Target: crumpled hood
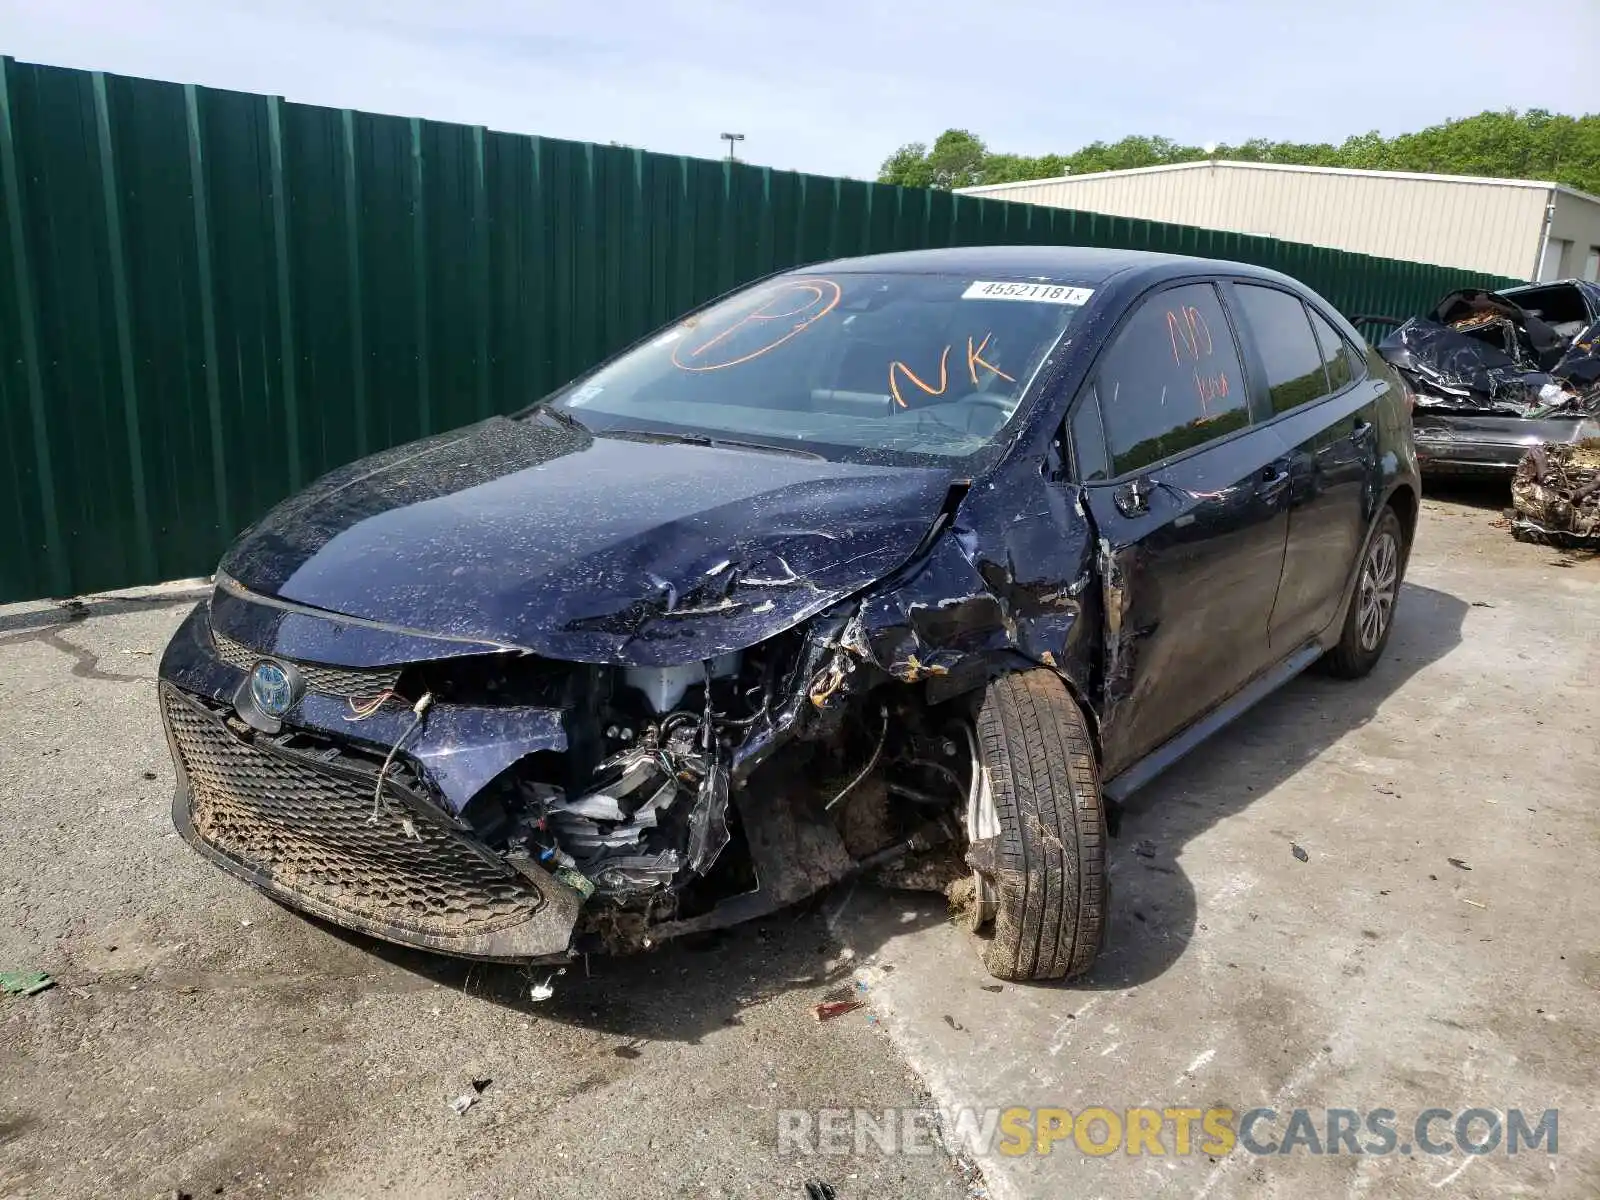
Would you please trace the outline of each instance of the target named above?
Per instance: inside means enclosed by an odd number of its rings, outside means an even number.
[[[702,660],[770,638],[892,571],[912,553],[936,516],[953,475],[944,469],[858,466],[761,451],[597,437],[547,420],[496,419],[388,451],[336,471],[279,506],[240,537],[219,568],[251,591],[332,612],[434,634],[491,641],[573,661],[666,665]]]

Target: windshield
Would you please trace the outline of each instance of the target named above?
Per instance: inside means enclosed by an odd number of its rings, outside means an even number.
[[[1015,414],[1032,374],[1092,294],[1089,288],[1054,283],[991,281],[938,274],[792,274],[764,281],[684,320],[573,386],[554,403],[598,432],[675,433],[784,445],[841,458],[913,461],[967,457],[989,445]]]

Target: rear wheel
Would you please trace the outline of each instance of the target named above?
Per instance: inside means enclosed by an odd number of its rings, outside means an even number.
[[[1405,543],[1403,530],[1394,509],[1386,507],[1364,551],[1356,589],[1350,603],[1340,640],[1325,658],[1327,669],[1336,676],[1350,680],[1368,674],[1382,655],[1391,631],[1394,611],[1403,575]]]
[[[1107,917],[1106,824],[1093,745],[1085,717],[1059,678],[1047,670],[1006,675],[989,684],[976,717],[975,785],[968,821],[976,889],[972,912],[975,929],[993,919],[993,936],[982,948],[985,965],[995,977],[1014,981],[1064,978],[1087,971],[1103,943]]]

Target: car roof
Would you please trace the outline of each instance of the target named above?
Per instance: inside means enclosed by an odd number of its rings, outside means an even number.
[[[1498,295],[1510,295],[1535,290],[1566,288],[1582,289],[1583,281],[1573,278],[1542,281],[1535,281],[1509,286],[1498,290]]]
[[[1532,291],[1552,290],[1566,288],[1574,289],[1600,301],[1600,283],[1574,278],[1567,278],[1558,280],[1529,282],[1500,289],[1497,294],[1505,296],[1514,296]]]
[[[1000,245],[928,249],[840,259],[806,266],[803,272],[860,273],[947,274],[1045,280],[1099,285],[1118,275],[1137,274],[1146,283],[1198,273],[1255,277],[1280,283],[1294,283],[1281,273],[1245,263],[1135,250],[1078,246]]]

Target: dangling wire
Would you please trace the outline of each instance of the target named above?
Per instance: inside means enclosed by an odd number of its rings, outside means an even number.
[[[387,689],[372,697],[347,697],[346,701],[353,715],[344,716],[346,722],[357,722],[365,720],[376,714],[390,699],[405,699],[392,689]]]
[[[414,717],[411,723],[395,742],[388,754],[378,775],[374,793],[374,807],[367,824],[376,824],[379,819],[383,785],[396,755],[404,742],[420,727],[426,713],[431,706],[433,698],[431,692],[425,692],[413,708]]]
[[[881,706],[880,711],[882,719],[882,729],[876,745],[867,763],[849,783],[823,806],[825,811],[830,810],[854,790],[876,766],[883,751],[889,726],[889,715],[886,706]]]

